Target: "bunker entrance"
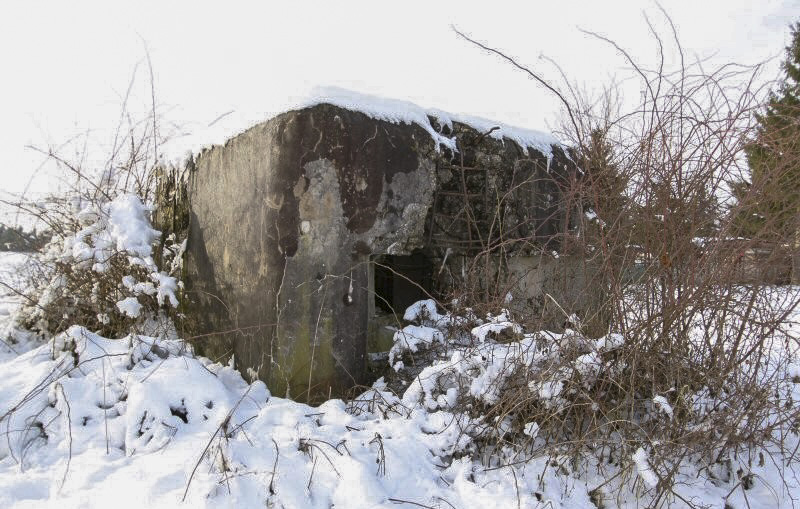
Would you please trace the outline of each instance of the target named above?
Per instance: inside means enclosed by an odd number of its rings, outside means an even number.
[[[374,258],[374,303],[376,312],[393,313],[401,317],[407,307],[417,301],[429,298],[432,288],[433,263],[424,253],[416,251],[410,255],[381,255]]]

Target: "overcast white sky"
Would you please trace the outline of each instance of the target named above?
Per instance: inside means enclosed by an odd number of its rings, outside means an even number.
[[[624,61],[610,48],[580,32],[581,27],[608,35],[643,60],[653,62],[656,46],[647,33],[643,12],[666,33],[667,27],[655,3],[642,1],[412,2],[203,2],[153,1],[119,2],[107,0],[95,2],[3,2],[0,8],[0,53],[2,60],[0,87],[0,190],[19,193],[42,162],[43,158],[25,145],[57,146],[77,135],[88,133],[87,150],[101,153],[109,144],[119,117],[122,99],[135,71],[136,80],[129,106],[132,115],[144,116],[149,106],[149,82],[145,45],[149,50],[155,75],[155,91],[163,121],[178,124],[184,133],[198,133],[219,115],[235,110],[220,123],[232,133],[284,109],[317,85],[333,85],[384,96],[410,100],[427,107],[481,116],[525,127],[548,130],[559,112],[556,101],[524,75],[454,36],[451,25],[506,52],[550,79],[557,80],[556,71],[541,55],[557,60],[572,80],[597,88],[625,69]],[[800,18],[800,0],[664,0],[662,4],[673,18],[686,51],[701,58],[752,63],[778,56],[768,74],[774,77],[788,37],[788,24]],[[32,184],[35,191],[53,187],[53,176],[42,170]],[[85,145],[66,149],[67,158]],[[185,150],[178,142],[172,150]]]

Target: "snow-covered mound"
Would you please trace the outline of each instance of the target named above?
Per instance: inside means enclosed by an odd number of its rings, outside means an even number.
[[[50,343],[1,365],[0,406],[5,438],[0,444],[0,507],[103,507],[107,506],[174,507],[184,498],[190,507],[247,507],[326,508],[393,507],[402,503],[432,507],[512,507],[520,500],[521,507],[534,507],[542,500],[551,500],[558,507],[591,507],[585,483],[547,468],[546,457],[518,469],[516,487],[504,469],[486,469],[466,457],[455,459],[471,442],[458,426],[462,417],[444,408],[432,412],[420,406],[406,406],[395,395],[377,388],[346,404],[340,400],[329,401],[316,408],[271,396],[262,382],[247,383],[233,368],[192,356],[182,342],[139,336],[112,341],[75,326]],[[561,492],[565,481],[576,487],[568,496]]]

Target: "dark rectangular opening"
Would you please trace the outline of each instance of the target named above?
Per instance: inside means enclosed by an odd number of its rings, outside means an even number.
[[[410,255],[377,255],[373,260],[375,264],[374,269],[375,307],[376,311],[391,312],[401,315],[407,307],[417,301],[429,298],[431,292],[433,268],[431,260],[424,254],[420,252],[415,252]]]

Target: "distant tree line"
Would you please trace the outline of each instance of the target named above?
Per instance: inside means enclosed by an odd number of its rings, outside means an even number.
[[[33,231],[25,231],[21,226],[8,226],[0,223],[0,252],[13,251],[20,252],[35,251],[40,249],[49,241],[50,235],[43,232],[38,232],[34,229]]]

